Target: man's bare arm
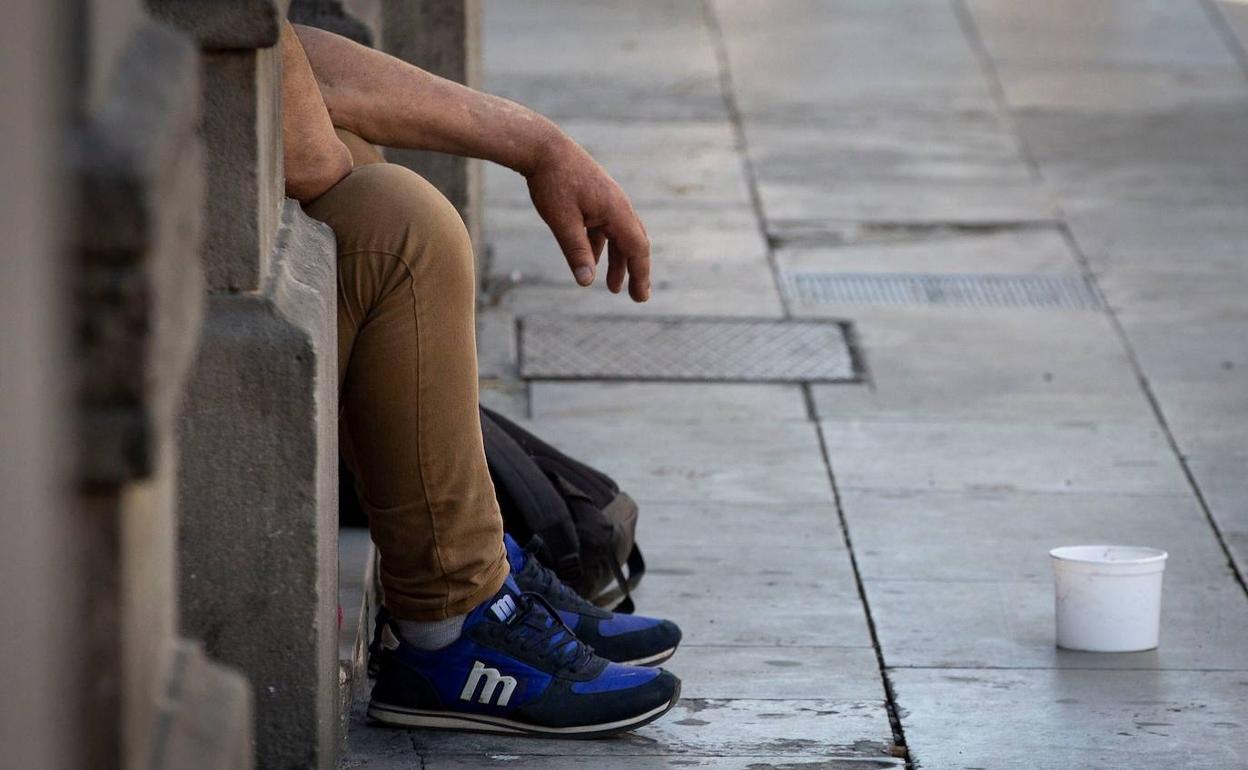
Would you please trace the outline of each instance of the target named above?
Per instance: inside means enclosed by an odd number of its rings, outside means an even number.
[[[608,249],[608,288],[618,293],[627,275],[631,297],[642,302],[650,295],[648,236],[625,194],[601,167],[551,121],[509,100],[482,93],[433,75],[397,59],[323,30],[295,25],[334,125],[350,130],[374,144],[436,151],[486,159],[512,168],[527,178],[532,201],[558,242],[578,283],[591,284],[604,244]]]
[[[317,198],[351,171],[352,163],[348,148],[338,139],[316,81],[298,38],[289,24],[284,24],[281,37],[283,77],[283,118],[282,122],[286,195],[304,203]]]

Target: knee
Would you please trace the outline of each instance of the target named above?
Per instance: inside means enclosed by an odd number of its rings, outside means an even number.
[[[431,184],[413,171],[395,164],[377,163],[357,167],[325,198],[334,197],[330,204],[323,206],[324,198],[318,200],[311,214],[325,220],[335,230],[340,251],[378,251],[392,253],[412,259],[410,267],[438,273],[442,282],[466,279],[471,289],[474,279],[472,244],[465,225],[454,205]]]

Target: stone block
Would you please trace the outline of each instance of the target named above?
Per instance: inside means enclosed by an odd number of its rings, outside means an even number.
[[[273,248],[273,239],[284,194],[281,142],[280,97],[280,50],[272,48],[258,50],[210,52],[203,59],[203,136],[207,154],[208,196],[206,200],[207,219],[202,261],[209,290],[256,290],[268,272],[266,262]]]
[[[249,770],[253,765],[252,751],[251,690],[247,680],[236,672],[209,661],[199,643],[179,642],[171,654],[173,658],[163,703],[163,711],[151,752],[153,768],[197,768],[201,770]]]
[[[1241,672],[1172,671],[1014,671],[900,669],[892,672],[907,743],[918,767],[933,768],[1027,768],[1031,770],[1067,770],[1071,768],[1132,768],[1136,770],[1216,770],[1244,766],[1248,759],[1248,744],[1243,731],[1243,692],[1248,686],[1248,676]]]
[[[154,16],[190,34],[204,50],[267,48],[276,45],[280,35],[280,23],[291,0],[147,0],[148,7]]]
[[[328,227],[310,220],[292,200],[286,204],[273,255],[260,292],[210,296],[201,349],[180,424],[184,466],[179,486],[183,518],[180,534],[181,588],[186,633],[203,640],[212,656],[243,671],[255,687],[257,756],[260,767],[333,767],[336,760],[338,679],[337,638],[337,449],[334,239]]]

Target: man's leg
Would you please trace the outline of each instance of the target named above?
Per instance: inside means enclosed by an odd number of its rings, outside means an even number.
[[[471,243],[457,211],[438,191],[410,170],[382,162],[370,146],[358,140],[351,148],[358,164],[350,175],[306,208],[310,215],[333,226],[338,244],[338,303],[340,415],[343,457],[357,480],[358,490],[381,560],[381,579],[388,611],[402,621],[437,621],[462,615],[499,591],[508,571],[499,511],[486,465],[479,423],[474,319],[475,283]]]
[[[576,638],[547,602],[521,591],[511,572],[479,424],[474,318],[475,288],[471,246],[463,224],[451,204],[415,173],[380,160],[366,144],[347,142],[357,165],[351,174],[307,207],[308,213],[332,225],[338,238],[339,389],[342,454],[353,473],[381,558],[381,576],[387,608],[397,621],[381,626],[379,667],[368,710],[369,717],[387,724],[583,736],[613,734],[643,725],[669,711],[679,698],[680,681],[667,671],[614,664],[597,656]]]

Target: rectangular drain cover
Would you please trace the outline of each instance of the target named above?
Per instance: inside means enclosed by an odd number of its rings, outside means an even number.
[[[815,304],[865,304],[1035,308],[1065,310],[1099,310],[1102,306],[1099,295],[1083,276],[1064,274],[929,274],[907,273],[850,273],[783,271],[782,276],[783,291],[794,301]]]
[[[520,318],[520,373],[523,378],[728,381],[765,382],[840,382],[857,380],[857,372],[842,321],[702,318],[638,318],[543,315]]]

